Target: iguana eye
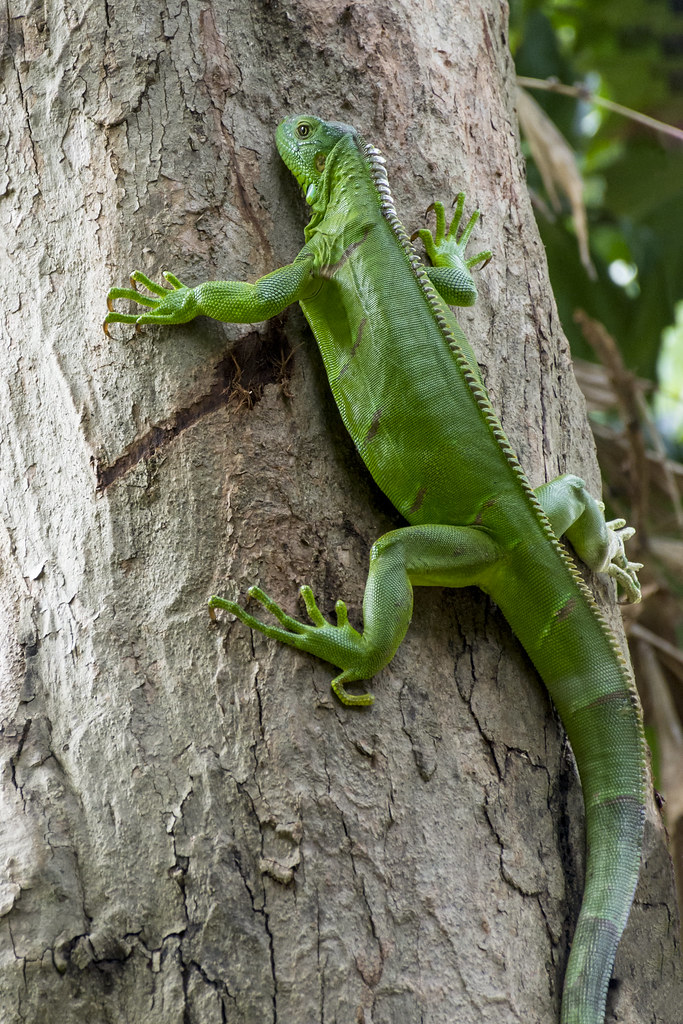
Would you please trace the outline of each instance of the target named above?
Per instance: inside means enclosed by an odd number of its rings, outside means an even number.
[[[297,125],[296,130],[296,134],[300,139],[304,139],[308,137],[311,133],[311,129],[310,125],[305,122],[302,122]]]

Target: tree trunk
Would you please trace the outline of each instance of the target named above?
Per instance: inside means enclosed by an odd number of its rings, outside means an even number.
[[[199,320],[183,328],[101,331],[106,291],[138,267],[156,279],[167,268],[191,285],[210,278],[253,279],[292,259],[302,244],[305,207],[272,142],[278,119],[297,109],[352,122],[385,153],[398,211],[413,231],[430,201],[467,189],[467,209],[483,209],[471,252],[492,246],[495,260],[479,277],[481,301],[460,318],[477,351],[494,404],[533,484],[570,469],[599,486],[592,443],[548,284],[545,262],[526,194],[513,109],[514,73],[506,43],[506,10],[498,3],[253,2],[236,6],[191,0],[166,12],[132,2],[68,4],[51,0],[6,14],[2,106],[6,157],[0,170],[3,265],[1,688],[3,739],[0,911],[0,998],[4,1023],[263,1024],[557,1021],[568,943],[580,904],[583,838],[580,792],[570,754],[544,690],[498,612],[479,592],[418,590],[413,625],[394,662],[373,681],[377,704],[367,712],[340,707],[329,691],[331,668],[228,621],[210,624],[205,603],[211,593],[235,597],[257,582],[294,612],[298,585],[311,583],[326,612],[343,596],[357,625],[370,545],[401,520],[373,484],[343,430],[310,333],[295,308],[268,324],[240,327]],[[670,868],[659,818],[651,808],[641,884],[617,962],[608,1020],[672,1022],[681,1006]]]

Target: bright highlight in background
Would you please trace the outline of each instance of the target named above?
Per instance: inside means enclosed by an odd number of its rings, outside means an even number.
[[[608,271],[610,277],[613,282],[622,288],[626,288],[635,281],[637,274],[637,266],[622,259],[618,259],[613,261],[609,264]]]
[[[658,381],[658,391],[655,396],[654,408],[659,428],[665,439],[683,445],[683,302],[679,302],[676,308],[676,323],[663,331],[662,342],[657,365]]]

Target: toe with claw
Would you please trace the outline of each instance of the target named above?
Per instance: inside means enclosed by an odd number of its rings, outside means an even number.
[[[636,529],[626,526],[625,519],[616,519],[606,523],[609,536],[609,547],[602,570],[617,581],[618,585],[624,590],[628,603],[638,603],[641,599],[641,587],[637,573],[643,567],[642,563],[632,562],[628,559],[624,546],[626,542],[634,536]]]

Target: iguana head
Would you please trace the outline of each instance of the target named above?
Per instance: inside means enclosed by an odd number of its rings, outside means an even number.
[[[303,189],[307,203],[313,205],[319,195],[319,185],[323,176],[328,155],[343,136],[357,136],[354,128],[341,122],[326,122],[313,116],[303,115],[293,115],[282,121],[277,128],[276,137],[276,145],[283,160]]]

